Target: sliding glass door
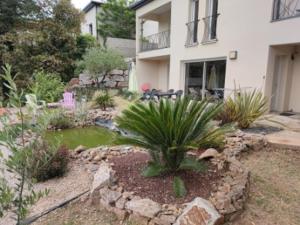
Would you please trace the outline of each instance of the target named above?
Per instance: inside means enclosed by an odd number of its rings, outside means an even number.
[[[224,99],[225,72],[226,74],[226,60],[218,60],[216,61],[203,61],[188,63],[186,63],[185,89],[185,93],[197,99],[201,99],[205,98],[217,100],[218,99]]]

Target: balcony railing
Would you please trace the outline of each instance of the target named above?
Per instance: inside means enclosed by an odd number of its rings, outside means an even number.
[[[216,41],[217,39],[217,21],[219,14],[217,14],[203,18],[204,23],[205,25],[203,38],[202,43],[210,42],[212,41]]]
[[[280,20],[289,18],[296,17],[300,16],[300,0],[274,0],[273,17],[272,19],[275,20]]]
[[[170,46],[170,32],[169,30],[148,36],[141,39],[141,45],[140,49],[142,52],[145,51],[149,51],[158,49],[169,48]]]
[[[187,34],[186,47],[194,46],[194,45],[198,44],[198,26],[199,20],[195,21],[193,21],[186,24],[187,26]]]

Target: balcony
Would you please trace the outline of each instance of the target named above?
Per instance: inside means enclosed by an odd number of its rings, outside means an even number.
[[[273,13],[273,15],[272,20],[275,21],[292,18],[296,17],[300,17],[300,0],[274,0]]]
[[[216,42],[217,40],[217,22],[219,14],[217,14],[203,18],[204,24],[204,31],[202,43],[204,44],[207,43]]]
[[[170,32],[171,31],[167,30],[159,33],[148,36],[141,39],[140,44],[141,44],[140,49],[141,52],[150,51],[159,49],[168,48],[170,47]]]
[[[187,38],[185,46],[188,47],[194,46],[198,44],[198,26],[199,20],[195,21],[193,21],[186,24],[187,28]]]

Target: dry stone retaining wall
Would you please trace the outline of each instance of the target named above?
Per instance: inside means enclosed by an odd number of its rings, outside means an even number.
[[[239,161],[240,153],[252,149],[259,150],[266,145],[263,135],[246,134],[242,132],[238,132],[228,137],[224,152],[217,154],[210,148],[210,153],[213,153],[212,163],[217,164],[219,169],[226,168],[226,172],[219,184],[217,191],[213,192],[208,200],[197,197],[191,202],[182,205],[168,204],[160,204],[147,198],[143,199],[130,192],[126,192],[123,187],[119,185],[114,175],[115,173],[112,168],[107,159],[113,157],[130,153],[128,152],[142,151],[141,149],[135,148],[118,146],[110,148],[104,147],[95,148],[86,150],[79,147],[74,153],[74,157],[100,165],[95,174],[93,183],[91,189],[90,197],[93,203],[100,203],[108,210],[113,212],[122,220],[129,220],[141,225],[218,225],[228,220],[233,220],[242,211],[249,192],[249,171],[245,169]]]

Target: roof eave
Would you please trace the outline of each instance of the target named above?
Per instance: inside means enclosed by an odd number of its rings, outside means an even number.
[[[138,1],[134,3],[129,6],[130,9],[136,10],[140,8],[153,1],[154,0],[141,0],[139,1]]]

